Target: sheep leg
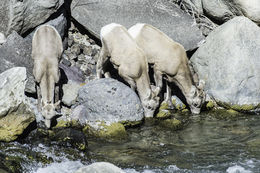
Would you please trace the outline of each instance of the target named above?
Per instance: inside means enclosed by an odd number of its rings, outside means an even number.
[[[166,82],[166,89],[167,89],[165,101],[168,105],[170,109],[174,109],[174,105],[173,105],[171,97],[172,97],[171,93],[172,91],[170,85],[170,84],[167,80]]]
[[[155,88],[154,92],[157,97],[160,92],[163,84],[162,81],[162,74],[158,69],[157,71],[154,67],[154,78],[156,86],[156,90]]]
[[[38,111],[41,111],[42,106],[41,103],[42,105],[41,100],[41,94],[40,87],[37,83],[36,85],[37,95],[37,107]]]
[[[54,102],[55,103],[57,103],[59,100],[59,93],[60,89],[60,85],[59,83],[56,87],[55,85],[55,90],[54,97],[55,95]],[[61,109],[61,105],[59,104],[55,107],[59,112]]]
[[[97,63],[96,69],[97,73],[97,77],[98,79],[102,78],[102,74],[104,74],[104,68],[105,64],[108,59],[106,51],[104,47],[104,45],[101,49],[99,57]]]

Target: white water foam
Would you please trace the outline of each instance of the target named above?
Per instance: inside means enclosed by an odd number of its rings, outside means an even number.
[[[228,173],[254,173],[252,171],[248,170],[247,171],[244,167],[237,165],[230,167],[225,171]]]
[[[41,168],[37,168],[39,169],[34,173],[70,173],[74,172],[83,166],[85,166],[79,161],[68,161],[59,163],[56,162],[51,164],[46,167]]]
[[[150,169],[148,166],[144,167],[144,170],[140,172],[139,172],[134,169],[129,169],[131,168],[125,169],[123,170],[127,173],[162,173],[167,172],[171,173],[173,172],[180,171],[180,169],[175,165],[169,165],[165,170],[157,169]]]

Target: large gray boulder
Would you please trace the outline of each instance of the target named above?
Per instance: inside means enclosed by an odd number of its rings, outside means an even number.
[[[29,126],[29,124],[35,120],[35,116],[29,108],[24,93],[26,82],[27,77],[26,76],[26,68],[22,67],[15,67],[4,72],[0,74],[0,82],[1,80],[0,89],[0,141],[7,141],[7,142],[15,140],[18,136],[22,134],[25,129]]]
[[[0,16],[0,32],[2,32],[6,35],[10,35],[12,31],[16,31],[20,34],[24,34],[25,33],[29,30],[36,27],[37,26],[42,23],[43,23],[54,13],[63,5],[64,1],[64,0],[26,0],[20,1],[22,0],[1,0],[0,7],[1,11]]]
[[[203,5],[204,13],[213,19],[216,20],[220,22],[224,22],[234,17],[235,16],[239,16],[243,15],[247,17],[258,24],[260,24],[260,1],[258,0],[247,0],[249,1],[241,0],[232,1],[228,0],[201,0]]]
[[[123,170],[116,166],[111,163],[105,162],[95,162],[97,163],[93,163],[87,166],[85,166],[77,170],[75,173],[126,173]]]
[[[32,73],[33,63],[31,59],[31,42],[32,41],[23,39],[20,35],[14,31],[7,38],[7,42],[0,46],[0,73],[5,71],[10,68],[19,66],[22,67],[26,67],[27,71],[28,81],[28,87],[27,87],[29,91],[34,89],[34,87],[30,87],[34,84],[34,81]]]
[[[74,109],[72,114],[72,118],[78,120],[83,124],[87,122],[91,123],[100,122],[104,122],[109,124],[113,123],[122,122],[130,122],[141,121],[144,117],[144,111],[142,106],[140,100],[134,91],[127,86],[122,83],[110,78],[105,78],[107,79],[103,79],[95,80],[91,81],[84,86],[79,89],[78,98],[79,105]]]
[[[0,45],[0,73],[4,71],[13,67],[21,66],[22,67],[26,67],[27,71],[27,74],[28,78],[26,88],[26,92],[33,93],[35,92],[35,85],[33,76],[32,72],[33,66],[33,62],[31,58],[32,34],[27,36],[26,38],[21,37],[17,32],[13,31],[7,38],[6,42],[4,44]],[[57,27],[57,31],[61,34],[62,37],[64,37],[64,31],[66,27],[66,19],[62,13],[58,18],[55,19],[48,22],[47,24],[54,25],[52,26]]]
[[[128,28],[137,23],[147,23],[152,25],[158,28],[165,33],[174,40],[180,43],[184,46],[186,50],[191,50],[197,47],[199,42],[204,39],[200,30],[196,26],[192,18],[174,5],[174,4],[167,0],[100,0],[99,1],[93,0],[73,0],[71,5],[72,13],[72,17],[75,19],[88,30],[92,33],[99,38],[100,29],[105,25],[111,23],[118,23]]]
[[[218,102],[227,103],[235,109],[239,110],[239,104],[245,110],[254,109],[260,102],[260,48],[260,28],[248,18],[240,16],[242,17],[236,17],[222,25],[209,34],[205,42],[195,53],[192,57],[191,61],[200,78],[206,81],[206,85],[205,87],[207,94]]]

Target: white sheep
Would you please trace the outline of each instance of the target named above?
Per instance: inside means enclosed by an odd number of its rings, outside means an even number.
[[[168,102],[169,106],[173,107],[171,100],[171,89],[168,82],[174,82],[181,90],[186,99],[186,100],[190,107],[192,113],[199,114],[202,105],[205,101],[205,95],[203,91],[204,81],[198,81],[198,77],[194,73],[193,69],[190,69],[190,65],[184,47],[180,44],[174,41],[161,31],[153,26],[146,24],[137,24],[128,29],[129,34],[133,37],[140,48],[144,51],[149,63],[153,66],[155,83],[157,87],[155,91],[157,95],[161,91],[162,85],[162,79],[164,74],[167,80],[167,93],[165,101]]]
[[[39,85],[37,85],[38,104],[38,108],[42,114],[45,119],[45,124],[49,129],[51,126],[51,119],[56,115],[55,108],[59,105],[60,101],[54,103],[55,83],[59,83],[60,74],[58,64],[59,66],[59,61],[61,57],[63,50],[62,40],[59,34],[53,26],[47,25],[43,25],[38,28],[34,34],[32,41],[32,58],[34,62],[33,73],[34,77],[36,81]]]
[[[143,51],[139,48],[133,39],[128,33],[126,28],[118,24],[112,23],[103,27],[102,27],[100,36],[101,36],[102,47],[97,64],[97,77],[101,78],[103,73],[106,77],[110,77],[109,72],[105,71],[105,66],[108,59],[118,71],[119,75],[127,82],[128,82],[132,89],[136,88],[144,109],[145,113],[145,117],[152,117],[156,108],[158,107],[159,103],[159,98],[155,96],[151,89],[149,76],[148,75],[148,64],[145,56]]]

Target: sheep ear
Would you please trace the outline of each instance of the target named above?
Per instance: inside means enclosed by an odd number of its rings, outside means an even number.
[[[57,101],[54,105],[55,109],[56,108],[59,106],[60,102],[60,101],[61,100]]]
[[[204,80],[200,80],[198,86],[196,87],[200,90],[203,90],[205,86],[205,81]]]

